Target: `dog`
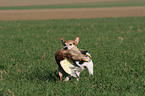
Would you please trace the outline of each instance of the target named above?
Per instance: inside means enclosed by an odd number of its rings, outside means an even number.
[[[62,43],[64,47],[57,51],[55,55],[55,59],[57,63],[59,70],[59,76],[61,81],[62,81],[62,77],[65,76],[66,78],[65,77],[64,81],[68,81],[70,78],[71,77],[76,77],[78,81],[79,80],[79,76],[81,71],[85,69],[85,67],[87,68],[90,75],[93,75],[93,64],[91,56],[86,50],[78,49],[77,46],[79,42],[80,37],[75,37],[77,38],[73,40],[69,40],[67,41],[62,38],[61,39]]]

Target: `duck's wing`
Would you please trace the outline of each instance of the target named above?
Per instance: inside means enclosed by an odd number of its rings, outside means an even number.
[[[82,54],[86,54],[88,51],[87,50],[79,49]]]

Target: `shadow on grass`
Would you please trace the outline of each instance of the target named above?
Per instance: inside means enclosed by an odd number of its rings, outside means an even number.
[[[57,81],[59,77],[57,73],[57,71],[51,72],[53,71],[49,72],[51,71],[43,72],[42,72],[38,70],[36,71],[31,73],[28,77],[29,80],[33,81],[42,82],[42,81],[45,82],[49,82],[56,83],[56,81]]]
[[[0,70],[3,70],[5,67],[6,66],[0,65]]]

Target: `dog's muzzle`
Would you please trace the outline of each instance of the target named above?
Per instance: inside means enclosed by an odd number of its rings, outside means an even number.
[[[64,49],[67,50],[69,48],[66,46],[64,46]]]

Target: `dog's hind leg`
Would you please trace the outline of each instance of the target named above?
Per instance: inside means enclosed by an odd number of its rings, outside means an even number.
[[[69,80],[71,76],[69,75],[65,77],[67,78],[64,79],[64,81],[68,81]]]

